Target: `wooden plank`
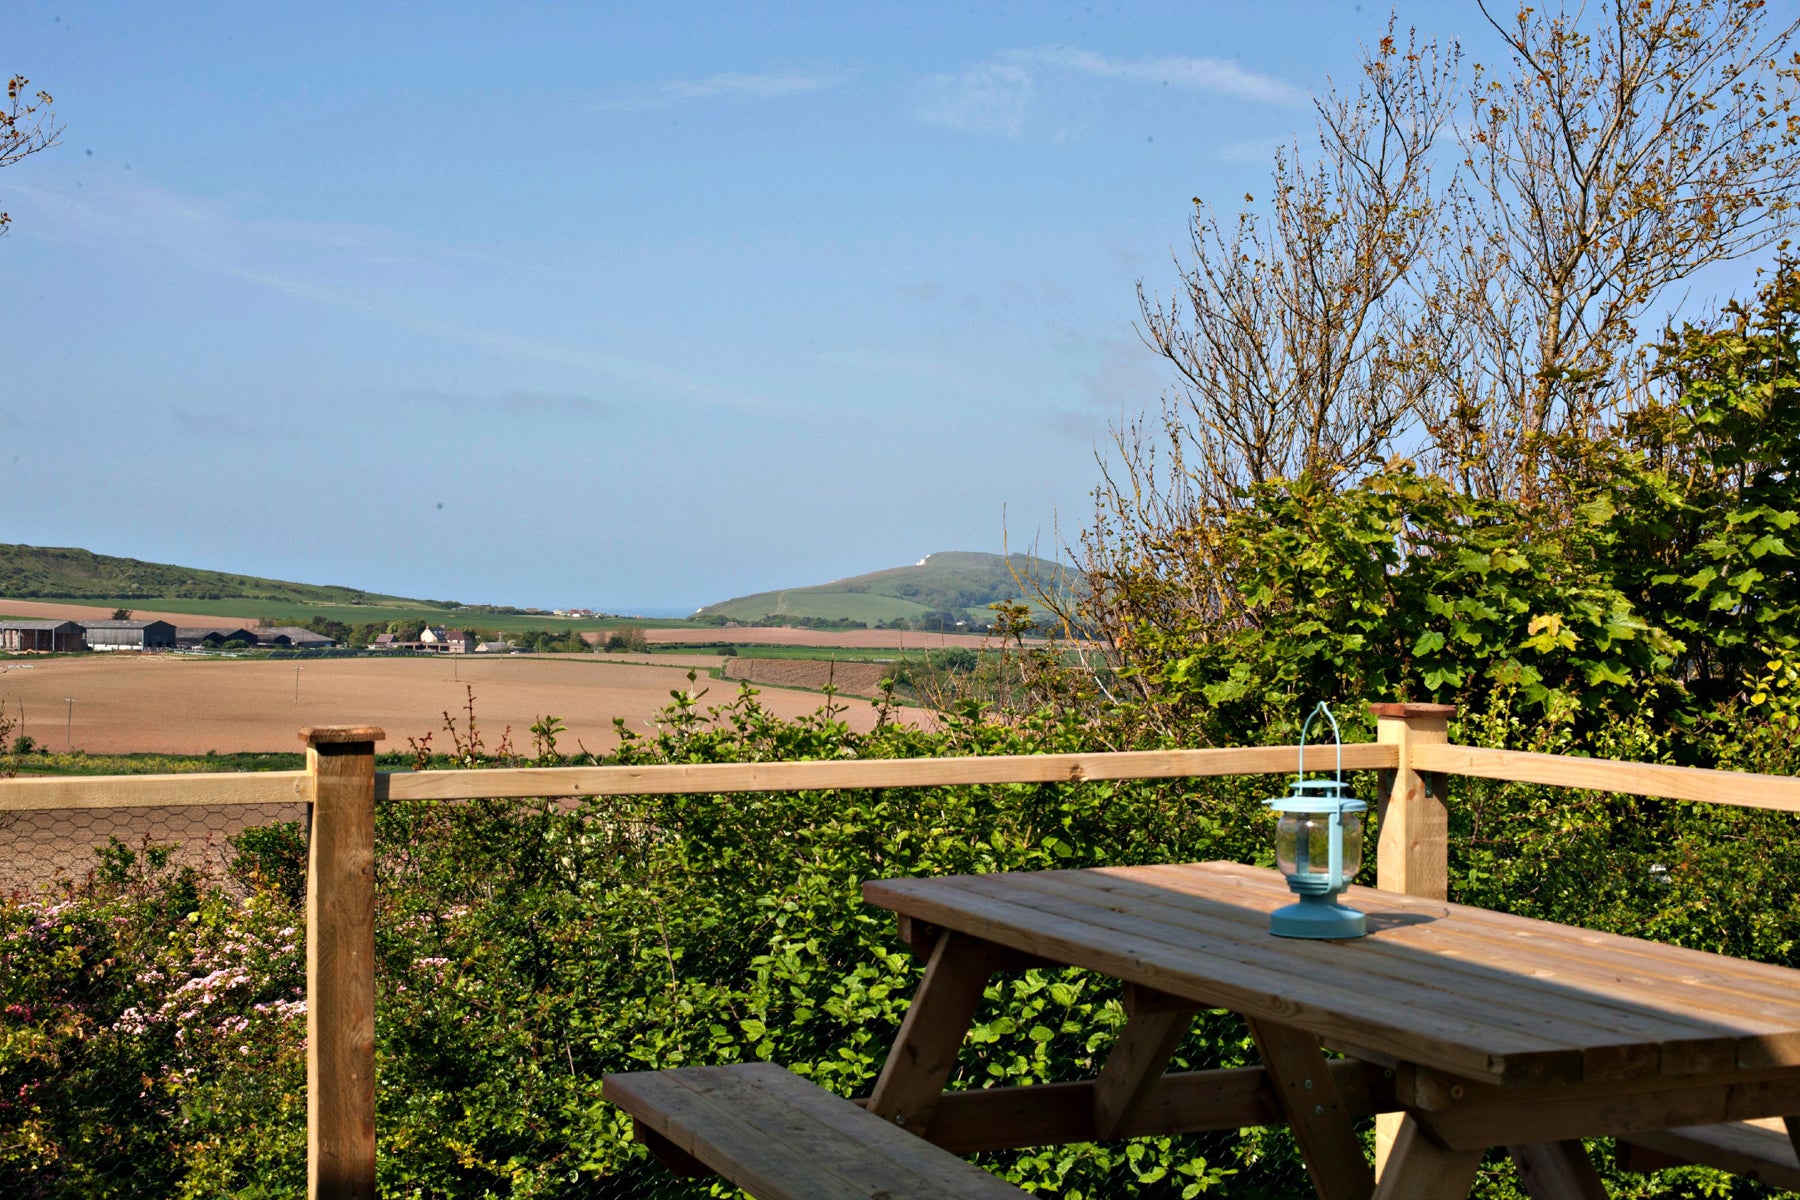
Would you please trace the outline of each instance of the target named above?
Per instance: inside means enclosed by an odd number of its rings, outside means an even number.
[[[603,1095],[687,1154],[763,1200],[835,1200],[842,1197],[967,1197],[983,1200],[1015,1199],[1023,1194],[1002,1181],[910,1135],[773,1064],[755,1063],[606,1076]]]
[[[1396,1099],[1428,1117],[1432,1131],[1444,1145],[1472,1149],[1504,1144],[1632,1135],[1678,1127],[1712,1125],[1775,1116],[1800,1105],[1800,1072],[1783,1069],[1765,1072],[1740,1071],[1713,1076],[1574,1085],[1555,1089],[1501,1089],[1470,1083],[1454,1087],[1455,1095],[1409,1089],[1402,1078]]]
[[[1126,1026],[1108,1056],[1094,1085],[1094,1131],[1097,1140],[1114,1140],[1126,1128],[1168,1064],[1171,1055],[1184,1038],[1198,1009],[1190,1002],[1175,1001],[1161,993],[1148,993],[1144,1002],[1138,998],[1147,991],[1129,983],[1125,985]]]
[[[1480,748],[1452,745],[1417,745],[1412,760],[1416,768],[1468,776],[1779,811],[1800,812],[1800,779],[1771,775]]]
[[[1231,1004],[1235,1010],[1311,1027],[1291,1010],[1316,996],[1318,1010],[1331,1003],[1330,1015],[1314,1031],[1322,1036],[1345,1037],[1346,1023],[1383,1010],[1394,1022],[1383,1030],[1391,1043],[1397,1035],[1413,1051],[1420,1031],[1446,1027],[1461,1048],[1484,1048],[1482,1075],[1492,1069],[1493,1055],[1507,1051],[1514,1078],[1578,1079],[1582,1052],[1552,1015],[1495,1008],[1451,993],[1429,992],[1430,964],[1417,959],[1395,969],[1408,971],[1419,987],[1371,988],[1380,981],[1382,947],[1374,941],[1331,943],[1272,937],[1264,920],[1246,921],[1246,914],[1226,904],[1214,905],[1212,918],[1104,892],[1107,881],[1128,888],[1136,886],[1123,874],[1141,869],[967,877],[960,881],[960,893],[1016,903],[1070,929],[1084,929],[1087,941],[1100,944],[1131,936],[1159,946],[1162,954],[1140,953],[1147,965],[1163,965],[1168,955],[1183,956],[1204,948],[1203,977],[1194,986],[1223,977],[1222,966],[1272,977],[1266,1005],[1254,1010]],[[1191,988],[1155,985],[1187,995]],[[1097,894],[1084,894],[1093,884],[1101,887]]]
[[[279,772],[174,774],[69,778],[22,778],[0,779],[0,811],[218,805],[289,804],[308,800],[309,775],[305,770]]]
[[[1714,1069],[1738,1065],[1738,1037],[1751,1033],[1765,1034],[1800,1025],[1800,1007],[1785,1012],[1793,1026],[1757,1020],[1735,1009],[1729,1029],[1698,1018],[1672,1004],[1622,1002],[1604,971],[1597,971],[1584,992],[1563,987],[1567,980],[1545,980],[1535,963],[1508,965],[1499,961],[1506,946],[1467,947],[1448,932],[1458,927],[1461,911],[1455,920],[1401,926],[1353,945],[1303,941],[1284,947],[1284,954],[1314,965],[1321,979],[1352,968],[1367,982],[1381,981],[1404,989],[1412,1003],[1442,1011],[1475,1011],[1483,1021],[1497,1027],[1548,1032],[1559,1043],[1581,1048],[1584,1078],[1654,1074],[1661,1068],[1663,1042],[1710,1052],[1703,1064]],[[1054,873],[1019,882],[1021,887],[1046,888],[1059,885],[1093,890],[1096,904],[1152,918],[1162,914],[1172,926],[1203,922],[1208,930],[1257,949],[1268,941],[1266,912],[1292,899],[1268,872],[1220,880],[1216,873],[1155,866]],[[1385,894],[1360,889],[1351,894],[1352,901]],[[1237,906],[1221,904],[1236,887]],[[1431,949],[1431,957],[1413,950]]]
[[[1586,1078],[1629,1075],[1642,1067],[1597,1056],[1621,1029],[1644,1030],[1651,1015],[1661,1022],[1668,1044],[1644,1048],[1664,1073],[1694,1073],[1734,1066],[1761,1067],[1800,1062],[1800,976],[1788,969],[1477,909],[1409,900],[1354,888],[1346,899],[1369,910],[1378,941],[1432,953],[1432,969],[1445,972],[1443,986],[1487,989],[1494,978],[1509,992],[1539,988],[1535,1008],[1559,1013],[1575,1027],[1598,1027],[1603,1037],[1586,1048]],[[1205,871],[1167,865],[1092,871],[1126,889],[1132,880],[1206,899],[1219,898],[1235,885],[1240,902],[1261,912],[1286,902],[1287,894],[1269,872],[1233,864],[1207,864]],[[1384,903],[1400,916],[1454,917],[1449,920],[1400,920],[1385,929]],[[1456,984],[1457,973],[1473,974],[1473,980]]]
[[[1024,1194],[1012,1186],[774,1064],[748,1064],[749,1069],[722,1069],[717,1094],[721,1101],[735,1108],[770,1112],[783,1122],[793,1140],[812,1153],[843,1154],[841,1170],[859,1172],[860,1180],[874,1197],[931,1196],[1002,1197],[1017,1199]]]
[[[1094,1080],[1055,1084],[948,1091],[939,1100],[924,1137],[957,1154],[1098,1140],[1094,1125]],[[1283,1123],[1285,1119],[1263,1067],[1250,1067],[1167,1074],[1158,1079],[1117,1136],[1131,1138],[1230,1130]],[[1395,1108],[1393,1077],[1382,1068],[1351,1060],[1335,1060],[1328,1065],[1346,1111],[1355,1119]]]
[[[1494,1030],[1471,1015],[1458,1019],[1422,1013],[1403,999],[1312,979],[1283,954],[1291,939],[1273,939],[1254,955],[1222,938],[1209,939],[1124,915],[1082,911],[1079,919],[1031,897],[1027,904],[980,894],[977,881],[993,876],[868,881],[863,887],[867,902],[1058,961],[1250,1015],[1261,1015],[1311,1030],[1320,1036],[1437,1064],[1472,1078],[1559,1082],[1580,1077],[1581,1061],[1578,1049],[1545,1049],[1545,1040]]]
[[[992,945],[947,928],[939,934],[939,940],[876,1083],[868,1105],[869,1111],[918,1135],[930,1124],[932,1110],[952,1073],[960,1047],[979,1006],[996,957]]]
[[[649,1129],[679,1151],[763,1200],[775,1200],[780,1179],[761,1174],[770,1148],[769,1134],[730,1108],[714,1104],[706,1087],[689,1087],[683,1075],[698,1069],[688,1067],[678,1070],[649,1070],[604,1076],[599,1083],[602,1098],[631,1114],[634,1126]],[[839,1196],[858,1196],[854,1181],[826,1176],[826,1182],[839,1187]],[[814,1165],[800,1162],[788,1176]]]
[[[713,1084],[724,1068],[699,1068],[605,1076],[602,1081],[603,1097],[631,1114],[636,1124],[647,1126],[677,1149],[761,1200],[822,1200],[826,1197],[878,1196],[862,1182],[863,1169],[841,1170],[842,1153],[821,1155],[816,1145],[795,1144],[761,1112],[718,1102]]]
[[[1351,1123],[1351,1116],[1338,1093],[1316,1035],[1262,1019],[1245,1019],[1269,1076],[1271,1085],[1321,1200],[1362,1200],[1372,1192],[1376,1182]]]
[[[308,1176],[308,1200],[373,1200],[376,1195],[374,1037],[374,742],[386,735],[373,727],[325,727],[303,730],[312,806],[306,903]]]
[[[1374,1193],[1374,1200],[1466,1200],[1482,1158],[1482,1150],[1450,1150],[1436,1141],[1425,1131],[1417,1117],[1408,1114],[1402,1120]]]
[[[1702,1126],[1683,1127],[1632,1134],[1620,1143],[1626,1169],[1649,1170],[1680,1163],[1700,1163],[1785,1190],[1800,1190],[1800,1159],[1779,1117]],[[1646,1162],[1641,1154],[1633,1155],[1626,1145],[1647,1148],[1659,1157]]]
[[[1535,1200],[1609,1200],[1604,1183],[1582,1143],[1576,1139],[1550,1143],[1535,1143],[1507,1146],[1508,1152],[1515,1163],[1523,1189]]]
[[[1406,899],[1354,888],[1346,899],[1370,911],[1370,924],[1378,931],[1359,948],[1375,954],[1378,943],[1406,950],[1410,970],[1370,967],[1391,978],[1410,978],[1420,987],[1459,991],[1492,1008],[1495,1022],[1508,1021],[1503,1005],[1528,1020],[1555,1017],[1583,1047],[1583,1078],[1621,1078],[1650,1073],[1698,1073],[1737,1066],[1758,1067],[1800,1062],[1800,977],[1789,969],[1753,964],[1758,970],[1746,973],[1738,960],[1488,912]],[[1289,898],[1268,872],[1222,864],[1201,874],[1187,868],[1156,866],[1095,871],[1108,882],[1090,885],[1128,890],[1133,882],[1210,901],[1236,886],[1247,937],[1261,937],[1263,913]],[[1383,925],[1389,916],[1422,910],[1448,918]],[[1296,948],[1292,953],[1342,959],[1339,951]],[[1154,905],[1156,892],[1146,890],[1136,903]]]
[[[388,800],[666,794],[922,787],[967,784],[1046,783],[1291,773],[1298,763],[1298,746],[889,760],[687,764],[383,773],[378,782],[378,798]],[[1394,748],[1373,743],[1352,743],[1342,747],[1345,770],[1377,769],[1394,765]],[[1307,749],[1308,770],[1324,770],[1336,760],[1329,746]]]

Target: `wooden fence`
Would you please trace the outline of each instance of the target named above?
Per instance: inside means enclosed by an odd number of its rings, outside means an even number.
[[[377,773],[374,744],[386,735],[374,726],[331,726],[301,730],[307,750],[305,771],[245,774],[0,780],[0,811],[309,802],[312,812],[307,905],[308,1195],[316,1200],[371,1200],[375,1196],[374,975],[374,807],[378,801],[744,792],[1148,779],[1289,773],[1299,760],[1297,746],[929,759],[503,769],[479,771]],[[1374,704],[1378,740],[1342,746],[1343,768],[1381,772],[1376,886],[1440,900],[1447,897],[1447,776],[1458,775],[1800,813],[1800,779],[1785,777],[1465,747],[1447,743],[1448,705]],[[1314,745],[1305,748],[1305,770],[1330,770],[1338,761],[1335,747]]]

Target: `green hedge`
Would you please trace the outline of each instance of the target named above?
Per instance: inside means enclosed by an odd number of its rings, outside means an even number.
[[[1279,784],[1254,778],[1139,784],[1028,785],[595,799],[571,807],[543,802],[396,803],[381,808],[378,825],[378,1126],[382,1194],[397,1197],[708,1195],[710,1184],[675,1181],[630,1141],[625,1120],[599,1098],[606,1071],[761,1058],[786,1063],[845,1096],[870,1088],[920,970],[896,939],[891,915],[862,905],[858,884],[870,877],[1227,858],[1267,863],[1270,826],[1257,801]],[[297,1196],[304,1190],[302,839],[297,828],[273,827],[239,836],[229,877],[212,881],[170,866],[159,848],[106,847],[90,877],[0,902],[0,1194],[30,1197]],[[1790,884],[1800,859],[1791,816],[1625,801],[1458,780],[1452,876],[1460,899],[1792,964],[1800,916]],[[1081,748],[1093,730],[1049,719],[1010,725],[956,717],[930,732],[890,724],[857,735],[831,709],[796,723],[772,718],[749,691],[709,714],[680,699],[653,738],[629,739],[610,761],[644,763],[1049,752]],[[1076,1197],[1292,1196],[1310,1191],[1286,1133],[1255,1132],[989,1155],[984,1164],[1044,1194]],[[1033,971],[996,982],[974,1028],[955,1087],[1091,1077],[1124,1019],[1113,985],[1078,971]],[[1231,1065],[1253,1060],[1238,1020],[1218,1013],[1202,1018],[1177,1055],[1181,1066]],[[1615,1195],[1756,1194],[1694,1170],[1615,1179]],[[1495,710],[1468,718],[1457,739],[1542,748],[1557,732]],[[1731,743],[1765,769],[1788,751],[1782,740]],[[1616,723],[1619,748],[1662,757],[1628,722]],[[1495,1162],[1481,1194],[1514,1196],[1509,1166]]]

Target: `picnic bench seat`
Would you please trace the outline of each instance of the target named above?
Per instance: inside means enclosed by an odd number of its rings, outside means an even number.
[[[1681,1127],[1652,1133],[1635,1133],[1619,1140],[1621,1163],[1627,1170],[1650,1170],[1687,1163],[1706,1165],[1786,1190],[1800,1190],[1800,1157],[1780,1117],[1700,1126]]]
[[[705,1066],[606,1075],[603,1080],[603,1097],[632,1115],[636,1133],[670,1168],[689,1174],[716,1173],[761,1200],[843,1200],[847,1198],[957,1197],[972,1200],[1018,1200],[1027,1193],[771,1062],[725,1066]]]

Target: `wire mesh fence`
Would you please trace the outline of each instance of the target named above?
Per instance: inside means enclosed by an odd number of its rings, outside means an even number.
[[[378,1173],[385,1197],[698,1197],[736,1194],[716,1180],[681,1180],[654,1162],[600,1093],[605,1072],[764,1058],[790,1066],[844,1096],[868,1093],[920,970],[885,914],[865,910],[853,889],[903,826],[927,828],[937,815],[922,798],[857,818],[887,821],[887,840],[830,817],[842,800],[720,796],[543,801],[404,801],[377,810],[376,1037]],[[0,1195],[21,1197],[300,1196],[306,1191],[305,901],[308,822],[303,805],[20,811],[0,816]],[[975,1161],[1042,1194],[1070,1197],[1292,1197],[1313,1189],[1288,1131],[1266,1128],[984,1153]],[[1093,1077],[1124,1020],[1114,984],[1082,972],[1038,969],[994,980],[951,1086],[1015,1085]],[[1198,1017],[1171,1069],[1242,1066],[1257,1061],[1243,1024],[1227,1013]],[[1615,1195],[1770,1195],[1768,1189],[1691,1170],[1608,1176]],[[1521,1196],[1511,1164],[1491,1155],[1475,1195]]]

